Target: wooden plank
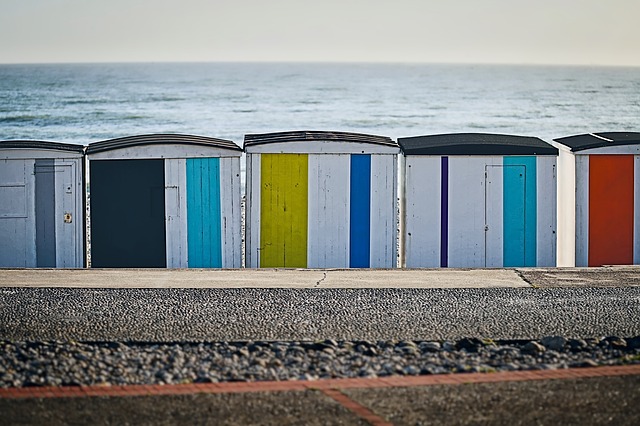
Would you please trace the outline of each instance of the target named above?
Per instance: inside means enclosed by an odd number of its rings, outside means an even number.
[[[344,183],[349,181],[350,171],[350,156],[345,154],[335,155],[326,154],[322,155],[309,155],[308,184],[308,249],[307,259],[309,268],[349,268],[349,209],[350,187]]]
[[[261,154],[247,154],[247,164],[246,169],[247,173],[246,182],[245,231],[246,239],[245,256],[246,254],[245,263],[246,267],[257,268],[260,266],[260,233],[261,221],[260,217],[261,199]]]
[[[45,267],[56,268],[56,202],[55,198],[56,194],[56,180],[55,159],[36,159],[34,171],[35,176],[36,250],[36,259],[38,267]],[[6,197],[10,199],[0,201],[0,204],[9,204],[13,202],[12,197]]]
[[[260,215],[261,219],[260,228],[260,267],[307,267],[308,179],[308,156],[304,154],[261,154],[261,204]]]
[[[371,196],[370,213],[371,217],[370,240],[370,268],[392,268],[397,266],[397,251],[396,240],[398,223],[397,218],[397,156],[380,154],[371,156]]]
[[[237,158],[220,158],[220,189],[221,211],[222,243],[222,268],[240,268],[242,259],[241,252],[241,242],[242,236],[241,223],[240,180],[240,160]]]
[[[349,181],[350,187],[349,242],[350,246],[349,255],[349,266],[353,268],[369,268],[371,265],[371,259],[372,191],[372,162],[371,155],[365,154],[355,154],[350,156],[350,174]],[[376,232],[385,232],[376,228]]]
[[[189,267],[206,268],[222,268],[222,242],[220,192],[220,158],[205,158],[203,159],[187,159],[186,163],[187,171],[187,216],[188,238],[188,257]]]
[[[224,157],[239,157],[241,153],[237,151],[214,147],[210,147],[198,145],[170,144],[152,144],[125,148],[89,154],[90,160],[107,159],[132,159],[185,158],[201,158]]]
[[[557,181],[556,164],[557,158],[552,156],[538,156],[537,161],[537,232],[536,239],[537,243],[536,266],[541,267],[555,267],[557,256]]]
[[[167,268],[188,268],[187,194],[186,175],[186,159],[167,159],[165,162],[165,215]]]
[[[449,157],[449,250],[448,263],[449,267],[485,267],[485,262],[485,165],[485,159],[480,157]]]
[[[404,214],[405,220],[404,232],[405,246],[405,264],[407,268],[430,267],[440,267],[441,229],[441,157],[425,156],[407,156],[406,161],[405,175],[406,183],[406,188],[404,196],[406,209]]]
[[[82,211],[77,204],[77,198],[76,191],[80,190],[77,186],[77,173],[78,175],[77,163],[73,161],[55,160],[55,214],[56,266],[62,268],[81,267],[81,259],[78,252],[78,232],[81,232],[77,225],[82,222]],[[71,215],[71,221],[64,220],[67,214]]]
[[[485,200],[485,218],[486,232],[485,267],[502,267],[504,264],[504,169],[502,157],[484,157],[486,174],[485,179],[485,189],[486,193]]]
[[[590,155],[575,155],[575,170],[576,168],[575,182],[576,187],[575,198],[575,266],[580,267],[588,266],[589,242],[589,163]]]
[[[599,266],[609,264],[633,264],[634,186],[634,155],[592,155],[590,159],[589,180],[589,266]]]

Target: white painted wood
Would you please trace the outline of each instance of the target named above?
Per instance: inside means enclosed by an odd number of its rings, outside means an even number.
[[[397,266],[397,250],[396,245],[397,225],[397,183],[396,179],[397,173],[397,155],[371,155],[371,173],[370,248],[370,268],[393,268]]]
[[[540,156],[536,158],[536,174],[537,180],[536,184],[537,192],[537,222],[536,247],[537,251],[536,262],[536,266],[541,267],[556,267],[557,241],[557,188],[556,157]]]
[[[399,182],[398,203],[399,227],[397,236],[398,240],[397,246],[399,251],[398,256],[399,262],[398,266],[402,268],[406,267],[406,259],[405,255],[406,251],[406,240],[405,236],[406,224],[406,184],[407,186],[406,178],[407,160],[405,155],[401,155],[398,162],[399,164],[398,174],[401,179],[395,179]]]
[[[301,141],[299,142],[287,142],[271,143],[249,146],[244,149],[247,154],[260,153],[289,153],[312,154],[393,154],[399,154],[400,150],[399,147],[365,143],[333,141]]]
[[[640,155],[636,155],[634,158],[634,244],[633,242],[634,250],[634,264],[640,264]]]
[[[83,249],[82,235],[83,215],[82,206],[79,202],[78,191],[82,191],[82,184],[79,178],[81,166],[79,160],[66,160],[56,159],[55,164],[55,230],[56,252],[56,268],[75,268],[82,267]],[[67,214],[71,214],[71,222],[64,221]]]
[[[502,157],[482,157],[485,162],[485,198],[484,202],[485,206],[485,224],[486,228],[485,237],[485,267],[503,267],[504,261],[504,170]]]
[[[155,144],[153,145],[147,145],[131,147],[95,153],[88,155],[90,160],[114,159],[144,159],[167,158],[196,158],[201,157],[205,158],[214,157],[240,157],[241,153],[240,151],[226,149],[215,147],[209,147],[196,145],[170,144]]]
[[[5,148],[0,150],[0,160],[5,159],[21,159],[26,160],[48,158],[82,158],[82,153],[69,151],[50,150],[22,148]]]
[[[562,267],[573,267],[577,264],[575,263],[576,245],[576,171],[575,156],[569,151],[566,149],[560,149],[557,164],[557,266]]]
[[[609,155],[613,154],[628,155],[640,155],[640,145],[634,144],[632,145],[622,145],[602,147],[584,150],[576,152],[576,155],[588,155],[592,154],[601,155],[607,154]]]
[[[307,266],[311,268],[349,268],[349,240],[350,218],[349,214],[350,186],[350,154],[325,154],[323,155],[309,155],[308,160],[308,225]]]
[[[576,231],[575,248],[576,252],[575,257],[575,266],[580,267],[588,266],[589,242],[589,155],[575,155],[576,172],[575,181],[576,182],[575,191],[575,227]]]
[[[186,159],[169,159],[164,161],[165,173],[165,215],[166,237],[166,260],[168,268],[188,268],[188,242],[187,219],[187,201],[186,178]]]
[[[247,180],[246,203],[245,233],[246,237],[246,256],[245,261],[247,267],[254,268],[260,267],[260,211],[261,161],[261,155],[257,154],[247,154]]]
[[[220,158],[220,185],[221,207],[222,249],[222,268],[240,268],[242,259],[241,246],[242,233],[241,228],[240,178],[240,160],[238,156],[235,158]]]
[[[405,158],[405,189],[402,197],[404,206],[403,220],[404,222],[403,231],[404,245],[405,249],[403,266],[408,268],[431,267],[440,267],[441,226],[441,156],[410,156]]]
[[[33,172],[35,162],[31,160],[13,159],[14,160],[0,159],[0,267],[36,267],[35,214],[35,176]]]
[[[485,158],[479,157],[457,157],[449,157],[449,222],[448,245],[449,249],[448,262],[448,267],[485,267],[485,261],[485,176]]]

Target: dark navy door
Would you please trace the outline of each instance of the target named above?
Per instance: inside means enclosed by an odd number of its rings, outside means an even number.
[[[146,159],[144,160],[91,160],[90,166],[91,246],[91,267],[166,267],[166,254],[164,182],[164,159]]]

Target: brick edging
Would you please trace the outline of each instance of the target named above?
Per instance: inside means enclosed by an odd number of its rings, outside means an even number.
[[[0,398],[10,399],[43,398],[108,397],[173,395],[203,393],[239,393],[320,390],[364,388],[403,387],[441,385],[457,385],[464,384],[540,380],[574,379],[617,376],[640,375],[640,364],[624,366],[611,366],[549,370],[538,370],[490,373],[467,373],[415,376],[395,376],[371,378],[324,379],[313,381],[274,381],[207,383],[164,385],[109,385],[7,388],[0,388]]]

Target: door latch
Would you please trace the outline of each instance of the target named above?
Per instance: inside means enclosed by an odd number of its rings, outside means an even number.
[[[72,214],[68,212],[65,212],[64,215],[64,223],[72,223]]]

